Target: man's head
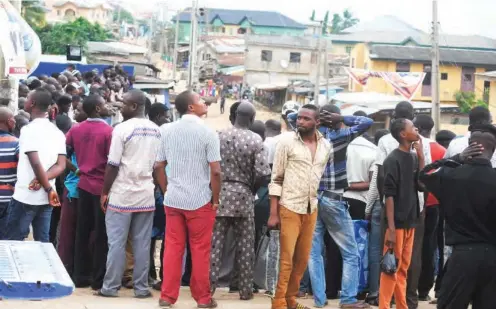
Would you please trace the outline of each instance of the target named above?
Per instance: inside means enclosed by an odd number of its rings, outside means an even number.
[[[325,112],[333,114],[341,114],[341,111],[339,107],[333,104],[326,104],[320,108],[320,113]],[[332,122],[331,127],[334,129],[338,129],[342,127],[344,123],[340,122]],[[323,122],[326,119],[322,119]]]
[[[78,86],[73,83],[69,84],[65,87],[65,92],[69,95],[78,95],[79,93]]]
[[[47,79],[46,82],[46,83],[51,85],[55,85],[59,84],[58,80],[56,78],[52,77],[51,77]]]
[[[414,124],[417,128],[419,132],[423,137],[430,138],[432,130],[434,126],[434,122],[431,116],[430,115],[420,114],[415,117],[413,121]]]
[[[86,115],[90,118],[101,118],[109,116],[110,114],[105,101],[101,96],[96,94],[92,94],[84,99],[83,103],[82,108]]]
[[[25,98],[20,97],[18,100],[18,108],[19,110],[23,110],[24,108],[25,103],[27,99]]]
[[[123,105],[121,111],[122,115],[125,120],[130,119],[136,117],[145,117],[146,94],[140,90],[134,89],[124,94],[123,99]]]
[[[368,117],[367,113],[361,110],[359,110],[355,112],[354,111],[353,116]]]
[[[472,109],[469,114],[469,125],[487,124],[491,124],[492,123],[492,119],[491,115],[489,111],[486,107],[481,106],[477,106],[473,108]]]
[[[154,103],[153,105],[152,103],[149,111],[148,114],[150,120],[159,126],[164,125],[167,121],[167,108],[164,104],[160,103]]]
[[[236,113],[237,109],[241,103],[242,102],[236,102],[231,105],[230,110],[229,119],[232,125],[234,125],[236,118]]]
[[[266,137],[272,137],[281,134],[281,122],[271,119],[265,122],[265,133]]]
[[[399,118],[394,120],[391,124],[390,131],[391,129],[391,135],[401,144],[408,143],[412,143],[417,141],[420,139],[418,131],[411,120],[403,118]]]
[[[247,128],[251,126],[255,120],[256,111],[252,103],[246,102],[241,102],[238,107],[236,111],[235,125]]]
[[[414,118],[414,111],[413,107],[411,103],[406,101],[402,101],[397,104],[394,111],[393,116],[394,119],[405,118],[403,119],[413,120]]]
[[[57,72],[55,72],[51,74],[51,78],[54,78],[56,80],[61,74]]]
[[[67,71],[71,72],[75,70],[75,66],[72,64],[68,64],[66,70],[67,68]]]
[[[205,115],[208,111],[208,107],[200,100],[200,96],[194,92],[188,90],[183,92],[176,97],[175,104],[176,109],[181,116],[187,114],[192,114],[201,117]]]
[[[61,74],[58,78],[57,81],[58,79],[59,84],[63,87],[65,87],[68,83],[68,79],[65,75]]]
[[[42,75],[38,76],[38,79],[44,82],[46,82],[48,78],[49,77],[45,74],[40,74]]]
[[[261,137],[264,142],[265,139],[265,124],[262,122],[264,121],[256,120],[251,124],[249,130],[257,134]]]
[[[12,133],[17,137],[19,138],[20,136],[20,132],[22,128],[23,127],[29,123],[29,119],[27,116],[29,116],[29,114],[26,116],[20,113],[15,116],[14,115],[15,122],[15,126]]]
[[[104,69],[103,72],[103,76],[106,78],[110,77],[110,74],[112,67],[108,67]]]
[[[390,133],[390,131],[386,129],[380,129],[378,130],[377,130],[374,136],[374,142],[377,146],[378,144],[380,139],[384,136]]]
[[[74,119],[79,123],[83,122],[84,121],[88,118],[88,116],[83,109],[83,102],[79,102],[74,112]]]
[[[41,87],[42,86],[42,82],[38,79],[34,79],[28,83],[28,88],[31,90],[33,90]]]
[[[319,111],[318,107],[312,104],[306,104],[300,108],[298,112],[296,124],[298,132],[302,135],[309,135],[314,134],[317,127],[320,123],[319,118]]]
[[[447,130],[442,130],[437,133],[435,138],[437,143],[438,143],[447,149],[452,140],[456,137],[456,134],[451,131]]]
[[[57,105],[59,110],[59,113],[63,113],[67,114],[69,112],[72,101],[72,97],[66,94],[61,96],[60,96],[57,101]]]
[[[30,93],[24,106],[25,111],[31,114],[31,116],[43,113],[43,114],[47,112],[49,107],[52,103],[52,95],[45,89],[40,88],[35,90]]]
[[[93,81],[95,76],[94,72],[90,71],[83,73],[83,81],[87,84],[91,84]]]
[[[78,95],[73,95],[72,98],[72,104],[73,110],[75,110],[80,102],[82,101],[81,97]]]
[[[482,146],[483,148],[482,152],[480,156],[489,160],[491,159],[496,148],[496,127],[490,124],[477,124],[469,126],[469,130],[471,133],[469,144],[476,143]]]
[[[16,122],[12,111],[7,107],[1,106],[0,109],[0,130],[6,131],[12,133],[15,127]]]
[[[65,134],[69,131],[72,126],[72,122],[70,118],[66,115],[57,115],[55,119],[55,123],[59,130],[63,132]]]
[[[18,91],[18,96],[20,97],[27,98],[28,95],[30,90],[27,86],[23,84],[19,84]]]

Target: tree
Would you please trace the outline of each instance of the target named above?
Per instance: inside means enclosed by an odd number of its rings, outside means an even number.
[[[333,14],[333,17],[331,23],[331,33],[340,33],[342,29],[341,30],[342,19],[340,15],[338,14]]]
[[[328,25],[329,19],[329,11],[326,11],[326,13],[323,21],[322,34],[327,34]]]
[[[120,21],[118,22],[123,21],[129,24],[134,24],[134,18],[130,12],[120,7],[113,11],[113,21],[115,22]],[[119,14],[119,10],[120,12],[120,17]]]
[[[81,17],[71,22],[45,26],[37,31],[38,35],[39,35],[42,47],[42,52],[48,54],[66,54],[66,45],[81,45],[85,49],[87,41],[104,41],[110,37],[110,34],[102,27],[98,24],[93,24]]]
[[[315,9],[314,11],[313,9],[312,14],[310,18],[311,21],[315,21]]]
[[[343,11],[342,15],[338,14],[333,14],[333,17],[331,23],[331,33],[338,34],[336,33],[341,33],[343,30],[348,28],[358,23],[359,19],[354,17],[351,11],[347,9]]]
[[[42,27],[46,25],[45,14],[45,10],[39,0],[22,0],[22,6],[21,15],[25,20],[33,29]]]
[[[472,108],[478,106],[483,106],[487,108],[488,108],[488,104],[482,100],[478,99],[476,99],[476,96],[474,92],[468,92],[458,91],[455,95],[455,99],[462,113],[469,113]]]
[[[348,8],[343,13],[344,20],[343,20],[342,24],[342,28],[343,30],[353,26],[359,22],[359,19],[355,18]]]

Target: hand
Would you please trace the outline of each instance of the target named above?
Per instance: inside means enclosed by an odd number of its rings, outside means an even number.
[[[37,191],[41,189],[41,185],[39,181],[36,178],[34,179],[30,182],[29,187],[28,185],[29,190],[36,191]]]
[[[280,220],[279,215],[270,215],[270,216],[267,223],[267,227],[270,229],[279,229],[280,227]]]
[[[423,148],[422,137],[421,139],[419,135],[419,139],[418,141],[413,143],[413,147],[415,150],[418,158],[422,158],[424,157]]]
[[[213,203],[212,206],[213,210],[217,210],[219,208],[220,204],[218,203]]]
[[[339,114],[333,113],[331,113],[325,110],[324,110],[320,112],[320,123],[326,126],[332,126],[338,123],[343,122],[343,116]]]
[[[53,207],[59,207],[61,206],[58,195],[55,190],[51,189],[48,193],[49,204]]]
[[[388,248],[393,249],[395,249],[394,248],[396,241],[396,234],[395,230],[387,229],[385,243]]]
[[[460,160],[463,162],[474,157],[481,155],[484,149],[484,148],[482,145],[475,142],[473,143],[471,143],[460,155]]]
[[[108,195],[101,195],[100,202],[100,206],[103,212],[106,213],[108,200]]]

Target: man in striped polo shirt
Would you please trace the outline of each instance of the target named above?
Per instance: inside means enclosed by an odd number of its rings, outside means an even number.
[[[19,146],[18,139],[11,134],[16,124],[12,111],[6,107],[0,107],[0,240],[4,240],[7,222],[8,206],[11,200],[17,178],[17,169],[19,150]]]
[[[210,285],[210,264],[211,242],[216,213],[219,203],[219,197],[221,181],[221,160],[219,136],[205,125],[201,118],[207,113],[207,107],[194,92],[186,91],[177,96],[175,106],[181,116],[180,120],[162,128],[162,140],[155,170],[156,180],[165,194],[164,201],[166,216],[165,249],[163,264],[167,266],[167,272],[164,276],[159,304],[161,307],[170,308],[177,300],[180,287],[182,264],[186,240],[189,239],[193,266],[190,286],[192,295],[198,304],[198,308],[214,308],[218,306],[211,296]],[[170,166],[170,174],[166,177],[165,170],[166,165]]]

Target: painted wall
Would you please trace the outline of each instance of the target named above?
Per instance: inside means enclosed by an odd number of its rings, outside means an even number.
[[[490,83],[489,102],[489,110],[493,118],[493,124],[496,120],[496,81],[491,81]]]
[[[283,34],[296,36],[305,34],[304,33],[305,29],[286,28],[280,27],[257,26],[256,26],[252,26],[252,33],[262,35],[283,35]]]
[[[61,6],[56,7],[52,7],[50,11],[46,13],[45,17],[48,23],[64,22],[68,21],[65,16],[66,10],[73,10],[75,13],[75,18],[82,17],[93,23],[98,23],[104,25],[111,21],[113,17],[111,10],[106,10],[101,6],[93,8],[86,8],[78,7],[72,3],[69,2]]]

